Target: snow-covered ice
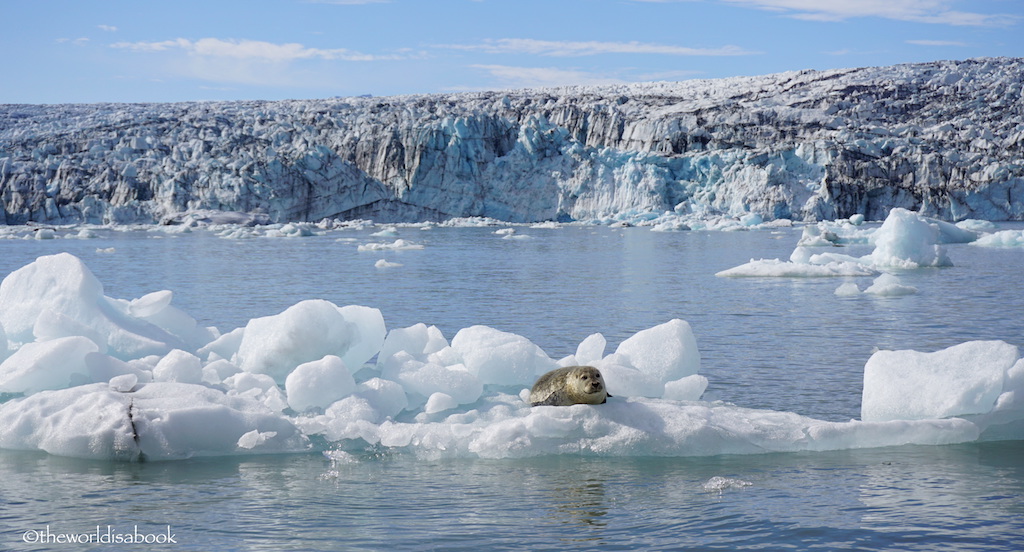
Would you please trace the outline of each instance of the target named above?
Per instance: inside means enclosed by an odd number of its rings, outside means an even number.
[[[870,358],[865,367],[861,418],[867,422],[899,420],[919,420],[971,416],[994,425],[1016,423],[1018,427],[1024,427],[1024,365],[1020,359],[1017,347],[1001,341],[972,341],[931,353],[912,351],[879,351]]]
[[[1024,230],[1005,230],[983,235],[971,244],[978,246],[991,247],[1024,247]]]
[[[213,328],[196,329],[194,320],[173,306],[173,293],[161,290],[133,300],[110,299],[89,269],[75,256],[60,254],[44,257],[8,275],[0,286],[0,393],[0,448],[43,450],[57,455],[122,460],[187,458],[191,456],[299,452],[326,445],[337,451],[384,447],[432,458],[466,456],[496,458],[554,454],[678,456],[826,450],[911,444],[945,444],[993,438],[1018,439],[1024,434],[1024,363],[1016,347],[1000,342],[971,341],[939,352],[883,351],[872,356],[865,368],[862,420],[826,422],[791,412],[770,411],[700,400],[707,385],[693,327],[678,318],[635,333],[609,352],[606,337],[596,332],[579,343],[574,354],[556,361],[525,337],[486,326],[467,326],[449,341],[437,327],[420,324],[388,331],[381,312],[366,306],[338,306],[323,300],[308,300],[224,334]],[[531,408],[524,399],[535,378],[554,367],[584,363],[600,367],[613,397],[605,404]],[[875,285],[894,286],[882,276]]]

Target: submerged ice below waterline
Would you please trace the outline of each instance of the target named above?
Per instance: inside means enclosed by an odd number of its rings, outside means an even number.
[[[0,318],[8,343],[0,369],[0,389],[19,396],[0,405],[0,447],[45,450],[54,454],[83,457],[172,459],[203,455],[298,451],[326,447],[353,450],[382,446],[426,456],[510,457],[567,453],[609,456],[664,455],[674,456],[856,448],[912,443],[937,444],[970,441],[982,437],[1019,438],[1021,365],[1003,367],[1003,382],[987,391],[993,402],[971,401],[977,382],[952,380],[942,396],[925,396],[923,414],[902,419],[829,422],[794,414],[699,400],[706,386],[692,328],[683,320],[670,320],[627,338],[609,355],[600,333],[585,339],[571,356],[555,361],[527,338],[482,325],[459,330],[450,342],[437,328],[422,324],[386,331],[381,311],[368,307],[338,307],[325,300],[304,300],[276,315],[256,318],[230,333],[202,327],[172,304],[171,292],[155,292],[131,301],[108,298],[101,284],[78,258],[67,254],[44,257],[8,275],[0,289]],[[528,407],[522,395],[536,377],[554,366],[587,362],[602,368],[615,400],[600,406]],[[944,377],[946,362],[942,360],[917,367],[920,378]],[[1011,347],[995,343],[975,345],[983,349]],[[865,388],[865,404],[879,401]],[[926,408],[942,400],[943,408]]]

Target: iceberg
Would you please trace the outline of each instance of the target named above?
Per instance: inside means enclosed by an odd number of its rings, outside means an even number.
[[[105,383],[91,384],[41,392],[5,403],[0,408],[0,447],[12,449],[41,450],[56,455],[98,459],[129,460],[162,460],[235,454],[297,452],[307,449],[307,439],[291,422],[249,399],[230,396],[202,385],[175,383],[148,383],[135,391],[123,392]],[[257,446],[239,446],[239,440],[254,430],[268,436]]]
[[[824,421],[789,412],[762,410],[701,399],[707,386],[694,329],[679,318],[636,332],[608,352],[608,342],[600,332],[587,336],[568,357],[555,361],[526,337],[485,326],[462,328],[450,342],[437,327],[420,324],[388,331],[379,310],[362,306],[337,306],[325,300],[304,300],[276,315],[253,319],[243,327],[223,334],[211,328],[208,343],[153,350],[111,346],[133,341],[109,339],[130,327],[156,331],[142,322],[170,308],[172,293],[157,292],[132,301],[107,298],[89,269],[75,256],[45,256],[7,276],[1,285],[0,313],[18,309],[61,330],[34,333],[12,320],[14,338],[4,337],[0,370],[0,448],[46,451],[55,455],[123,461],[170,460],[202,456],[328,451],[336,456],[379,447],[427,458],[467,457],[500,458],[561,454],[612,456],[681,456],[829,450],[914,444],[932,445],[1024,437],[1024,363],[1016,347],[1003,342],[971,341],[937,352],[879,351],[865,365],[861,420]],[[554,367],[582,363],[601,368],[613,397],[605,404],[531,407],[527,399],[534,378]],[[119,305],[114,320],[99,317],[98,304]],[[34,291],[39,283],[57,286],[48,303]],[[107,320],[99,332],[75,320]],[[880,278],[875,284],[886,288],[896,283]]]
[[[925,267],[944,267],[953,266],[942,244],[958,240],[974,240],[976,236],[947,223],[941,222],[901,208],[891,210],[880,228],[866,235],[865,239],[875,244],[873,252],[860,258],[828,252],[813,254],[809,248],[826,243],[834,246],[841,240],[836,234],[826,230],[821,225],[805,231],[789,260],[769,259],[752,260],[746,264],[718,272],[718,277],[816,277],[871,276],[887,269],[913,269]],[[898,292],[909,292],[908,288]]]
[[[1024,230],[1004,230],[983,235],[976,240],[972,242],[972,245],[987,247],[1024,247]]]

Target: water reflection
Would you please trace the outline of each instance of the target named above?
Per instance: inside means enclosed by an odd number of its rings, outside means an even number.
[[[1024,465],[1018,461],[1024,454],[1024,441],[941,447],[909,447],[901,450],[889,461],[867,466],[864,471],[865,479],[859,490],[859,499],[867,507],[862,519],[865,528],[892,535],[894,539],[910,538],[924,534],[944,540],[953,548],[979,546],[1019,549],[1024,539],[1017,528],[1024,510]]]

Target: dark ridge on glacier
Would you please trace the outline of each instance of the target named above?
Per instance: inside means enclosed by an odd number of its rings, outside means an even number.
[[[195,211],[239,212],[270,222],[368,218],[383,222],[417,221],[479,216],[514,222],[601,219],[631,213],[676,213],[693,216],[756,214],[771,219],[815,220],[844,218],[857,213],[880,220],[895,206],[944,219],[1024,220],[1024,102],[1024,58],[989,58],[841,70],[791,72],[753,77],[611,86],[293,101],[251,101],[154,104],[0,105],[0,224],[53,223],[169,223]]]

